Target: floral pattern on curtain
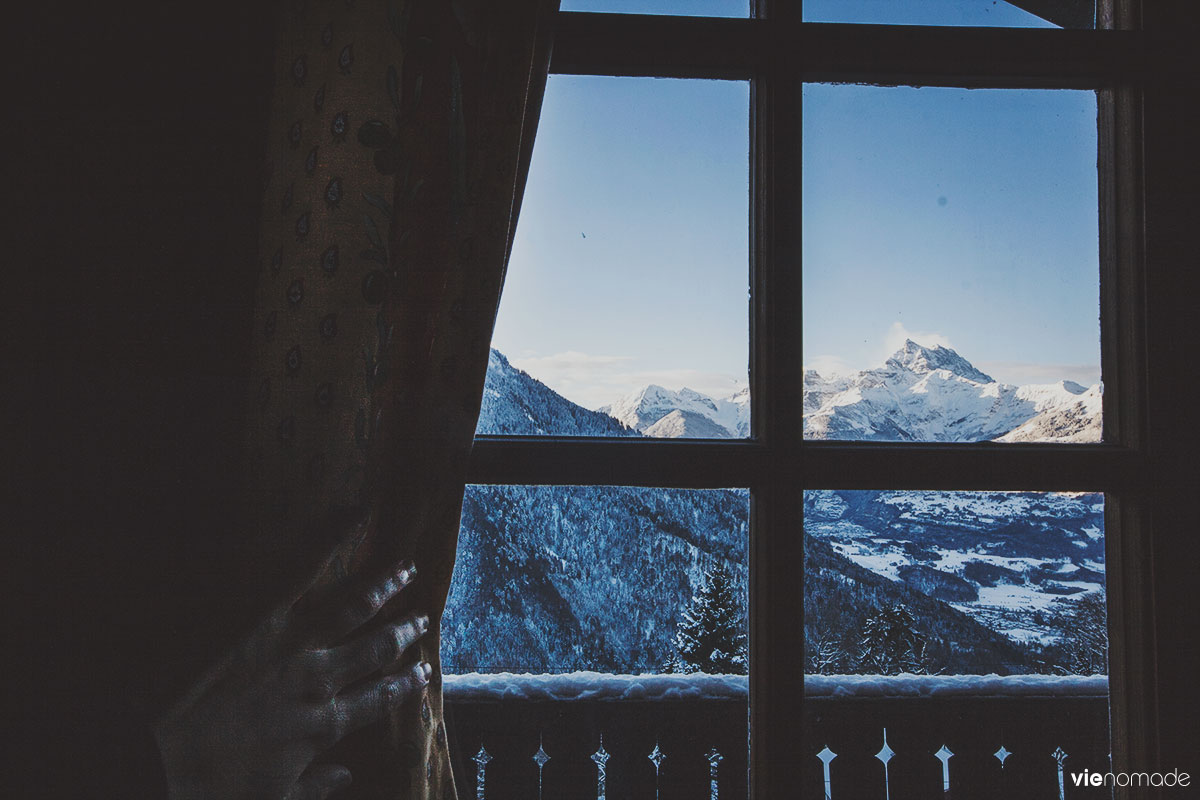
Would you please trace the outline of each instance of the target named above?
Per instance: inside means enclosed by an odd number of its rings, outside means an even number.
[[[286,571],[322,532],[312,526],[334,506],[365,507],[372,516],[365,537],[341,551],[325,580],[327,589],[409,557],[418,566],[418,578],[381,620],[418,608],[430,612],[433,626],[421,645],[421,657],[434,665],[434,676],[424,695],[393,716],[384,737],[377,728],[350,738],[335,756],[354,773],[353,797],[455,798],[441,704],[438,626],[452,571],[468,455],[478,416],[490,340],[545,83],[552,17],[558,0],[459,0],[290,0],[280,11],[256,302],[247,461],[253,523],[249,570]]]

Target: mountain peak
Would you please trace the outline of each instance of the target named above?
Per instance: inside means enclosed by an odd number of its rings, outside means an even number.
[[[895,369],[902,369],[918,374],[927,374],[936,370],[943,369],[963,378],[979,383],[995,383],[993,378],[977,369],[969,362],[952,349],[937,345],[931,348],[919,344],[908,338],[902,347],[886,361],[885,366]]]

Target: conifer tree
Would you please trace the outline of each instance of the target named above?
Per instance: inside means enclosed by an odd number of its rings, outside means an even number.
[[[680,620],[674,642],[675,652],[664,666],[665,672],[701,672],[719,674],[745,674],[747,670],[747,650],[743,611],[735,590],[736,586],[732,575],[725,566],[719,563],[705,572],[703,587],[695,594]]]
[[[1108,650],[1106,605],[1103,593],[1091,593],[1077,601],[1064,626],[1065,633],[1061,643],[1063,658],[1056,671],[1065,674],[1090,675],[1095,674],[1108,674]]]
[[[914,617],[904,605],[898,603],[874,613],[864,622],[859,649],[859,672],[892,675],[902,673],[925,673],[929,671],[926,655],[926,640],[916,631]]]

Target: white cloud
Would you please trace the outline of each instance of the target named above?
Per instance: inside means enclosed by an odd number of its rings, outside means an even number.
[[[587,354],[575,350],[552,355],[513,358],[509,361],[573,402],[591,409],[599,408],[649,384],[656,384],[675,391],[685,386],[714,398],[726,397],[737,392],[747,384],[744,376],[740,381],[733,375],[694,369],[639,369],[634,356]]]
[[[597,370],[606,370],[632,361],[634,357],[628,356],[600,355],[589,354],[576,351],[569,351],[547,356],[538,356],[527,350],[524,357],[510,359],[511,363],[528,372],[535,369],[569,373],[586,373]]]

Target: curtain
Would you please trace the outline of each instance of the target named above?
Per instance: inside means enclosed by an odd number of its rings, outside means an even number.
[[[558,0],[328,0],[292,0],[280,11],[258,269],[247,452],[252,529],[246,566],[265,575],[285,574],[324,532],[313,527],[334,506],[366,507],[372,517],[366,536],[339,553],[324,581],[327,588],[410,557],[418,566],[418,577],[384,617],[420,608],[432,614],[431,630],[421,643],[421,656],[435,667],[427,695],[394,715],[386,732],[368,731],[345,742],[337,756],[356,776],[351,793],[357,797],[455,798],[442,711],[438,633],[454,560],[467,461],[478,416],[494,318],[511,246],[548,66],[551,22]]]

